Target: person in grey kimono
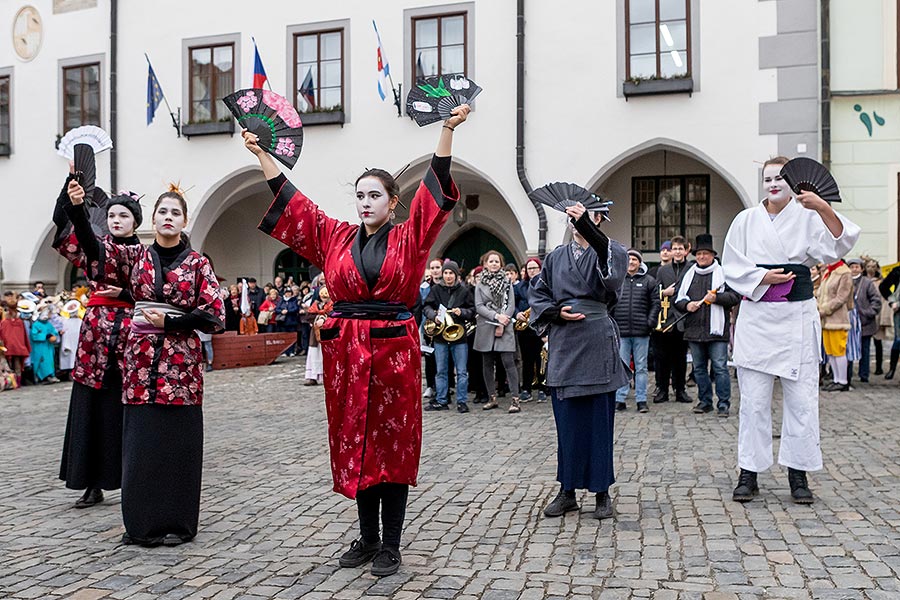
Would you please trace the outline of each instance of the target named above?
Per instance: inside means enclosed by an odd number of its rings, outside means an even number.
[[[518,370],[515,363],[516,340],[514,334],[514,316],[516,309],[513,287],[503,269],[503,258],[498,251],[488,251],[482,258],[483,269],[480,281],[475,288],[476,329],[474,341],[474,350],[483,353],[483,373],[489,401],[482,407],[485,411],[499,407],[496,397],[496,362],[499,357],[506,373],[512,398],[508,413],[520,413]]]
[[[610,518],[614,513],[608,488],[614,483],[613,450],[615,391],[629,381],[630,371],[619,355],[619,330],[608,311],[616,304],[627,270],[627,252],[623,245],[607,237],[598,226],[604,215],[598,211],[592,215],[579,203],[566,209],[573,226],[573,242],[558,247],[545,258],[539,281],[529,292],[530,324],[540,336],[549,334],[549,356],[545,381],[550,388],[558,441],[558,463],[557,478],[561,485],[559,493],[544,510],[545,516],[554,517],[579,509],[575,494],[576,489],[587,489],[596,494],[596,508],[592,516],[598,519]]]

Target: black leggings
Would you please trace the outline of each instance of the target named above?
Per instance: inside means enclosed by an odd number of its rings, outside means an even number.
[[[405,484],[387,483],[381,483],[357,492],[357,501],[361,536],[366,543],[373,543],[381,539],[384,546],[399,550],[409,486]],[[384,536],[379,536],[379,505],[381,509],[381,522]]]
[[[505,352],[488,351],[482,354],[483,358],[483,373],[488,396],[493,397],[496,395],[495,361],[499,358],[505,370],[510,390],[514,397],[519,395],[519,381],[517,368],[515,364],[515,351]]]

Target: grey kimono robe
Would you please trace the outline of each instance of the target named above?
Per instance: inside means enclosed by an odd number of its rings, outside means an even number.
[[[600,261],[597,253],[590,245],[576,261],[571,244],[559,246],[545,258],[539,282],[529,290],[529,303],[531,307],[530,324],[542,336],[549,328],[549,353],[546,378],[547,385],[556,389],[559,398],[600,394],[614,391],[629,382],[630,370],[619,357],[619,329],[611,316],[601,314],[616,303],[627,269],[627,255],[625,246],[603,236],[606,245],[606,261]],[[572,312],[592,312],[586,319],[578,321],[566,321],[559,318],[559,309],[568,305],[573,305]],[[592,305],[581,310],[578,302],[587,300]]]

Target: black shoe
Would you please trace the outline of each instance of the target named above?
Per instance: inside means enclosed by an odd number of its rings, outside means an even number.
[[[483,396],[479,396],[475,395],[477,396],[473,399],[473,403],[476,404],[486,403],[487,402],[487,398]]]
[[[132,545],[135,543],[129,534],[127,532],[122,534],[121,543],[124,545]]]
[[[650,411],[646,402],[638,402],[637,405],[637,411],[640,413],[647,413]]]
[[[627,408],[625,402],[617,402],[616,405],[616,411],[625,411]]]
[[[397,572],[402,561],[401,555],[398,549],[387,547],[382,547],[375,557],[372,566],[371,573],[377,577],[382,577],[391,575]]]
[[[875,375],[882,375],[884,372],[882,368],[880,366],[876,368],[873,373]]]
[[[664,403],[669,401],[668,394],[665,390],[658,389],[654,395],[652,402],[655,403]]]
[[[380,541],[368,543],[361,538],[352,542],[349,550],[344,553],[339,559],[339,565],[343,568],[355,568],[367,563],[373,559],[378,554],[382,547]]]
[[[180,545],[186,541],[182,538],[177,535],[173,534],[167,534],[162,538],[161,543],[163,545],[169,547]]]
[[[828,392],[846,392],[851,390],[851,387],[849,383],[841,384],[834,382],[823,388],[822,392],[823,391]]]
[[[887,380],[890,380],[894,378],[895,372],[895,370],[896,369],[892,368],[886,373],[884,378]]]
[[[593,513],[593,517],[599,520],[613,517],[614,513],[611,498],[608,492],[601,492],[596,494],[596,507]]]
[[[103,501],[104,497],[101,489],[97,488],[88,488],[80,499],[75,503],[74,507],[81,509],[89,507],[99,503]]]
[[[860,383],[869,383],[869,381],[868,377],[865,378],[861,377],[859,379]]]
[[[681,403],[693,403],[693,399],[689,396],[683,391],[679,392],[676,392],[676,402]]]
[[[470,412],[468,406],[466,402],[462,402],[457,404],[457,411],[460,413],[466,413]]]
[[[753,497],[759,493],[757,481],[757,473],[745,469],[741,469],[738,484],[733,493],[733,501],[744,503],[750,501]]]
[[[561,489],[555,498],[544,510],[544,515],[548,517],[558,517],[563,515],[567,512],[580,510],[576,499],[574,490],[568,491]]]
[[[710,405],[704,404],[697,404],[692,411],[695,414],[702,414],[711,412],[714,408]]]
[[[717,412],[717,416],[721,418],[728,418],[730,413],[729,409],[727,408],[719,408]]]
[[[434,401],[430,401],[429,404],[424,407],[424,411],[440,411],[449,410],[449,406],[446,404],[442,404]]]
[[[794,503],[801,504],[812,504],[814,499],[807,482],[806,472],[789,468],[788,471],[788,477],[791,490],[791,495]]]

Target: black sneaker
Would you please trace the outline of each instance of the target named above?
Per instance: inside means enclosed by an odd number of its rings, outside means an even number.
[[[814,499],[807,482],[806,472],[789,468],[788,473],[789,482],[791,490],[791,495],[794,503],[801,504],[812,504]]]
[[[380,540],[372,543],[366,543],[363,539],[359,539],[352,542],[349,550],[344,553],[339,559],[339,565],[343,568],[356,568],[372,560],[381,549],[381,544]]]
[[[103,501],[104,498],[102,490],[98,488],[88,488],[80,499],[75,503],[74,507],[80,509],[86,508],[97,504]]]
[[[546,517],[558,517],[563,515],[567,512],[580,510],[576,499],[574,490],[570,491],[560,490],[556,497],[543,511]]]
[[[756,495],[758,495],[759,491],[757,481],[757,473],[745,469],[741,469],[738,484],[733,493],[733,500],[740,503],[749,502]]]
[[[702,404],[698,404],[691,410],[695,414],[702,414],[711,412],[714,408],[710,405]]]
[[[616,410],[619,411],[624,411],[628,408],[624,402],[617,402],[616,405]]]
[[[402,561],[401,555],[398,549],[387,547],[382,547],[375,557],[373,563],[371,571],[374,576],[379,577],[389,576],[397,572]]]
[[[424,408],[425,411],[438,411],[449,410],[449,406],[446,404],[442,404],[435,401],[430,401]]]
[[[721,418],[728,418],[731,411],[727,408],[719,408],[717,412],[717,416]]]
[[[466,402],[459,402],[457,406],[457,411],[460,413],[466,413],[470,412],[468,406]]]
[[[637,405],[637,412],[642,413],[647,413],[650,411],[646,402],[638,402]]]
[[[846,392],[851,390],[851,387],[849,383],[841,384],[836,382],[832,382],[832,383],[826,386],[822,391],[827,392]]]
[[[683,392],[676,392],[676,402],[681,403],[693,403],[693,399],[689,395],[682,391]]]
[[[664,403],[669,401],[668,394],[666,390],[657,389],[652,400],[653,403]]]
[[[601,492],[596,494],[596,507],[593,513],[593,517],[599,520],[613,517],[614,513],[610,496],[608,492]]]

